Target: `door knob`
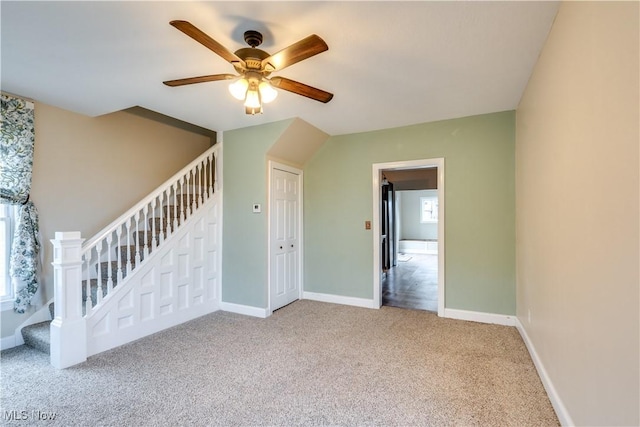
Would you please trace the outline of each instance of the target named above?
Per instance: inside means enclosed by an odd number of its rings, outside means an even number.
[[[281,246],[278,248],[283,249],[283,247]]]

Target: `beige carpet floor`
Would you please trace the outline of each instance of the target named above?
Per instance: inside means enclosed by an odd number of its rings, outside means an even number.
[[[48,364],[48,356],[23,346],[1,352],[0,366],[2,424],[19,425],[146,426],[264,425],[283,426],[323,425],[342,426],[552,426],[559,424],[524,344],[515,328],[438,318],[434,313],[387,307],[376,310],[299,300],[263,320],[220,311],[94,357],[79,366],[57,371]],[[55,420],[39,421],[37,415],[55,413]],[[10,421],[11,414],[26,414],[26,420]]]

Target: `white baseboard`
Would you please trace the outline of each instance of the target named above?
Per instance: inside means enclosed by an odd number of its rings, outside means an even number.
[[[346,305],[367,308],[380,308],[375,305],[373,300],[329,294],[309,292],[304,291],[303,294],[303,299]]]
[[[14,335],[9,335],[11,336],[4,337],[0,339],[0,350],[4,350],[15,347],[16,346],[15,337]]]
[[[483,323],[494,324],[509,326],[516,326],[516,318],[515,316],[499,314],[479,312],[455,309],[445,308],[443,317],[453,319],[471,321]]]
[[[221,301],[219,304],[219,308],[220,310],[239,314],[262,318],[266,318],[269,314],[267,308],[262,308],[232,303]]]
[[[573,426],[575,425],[563,402],[553,384],[543,364],[536,351],[534,346],[522,324],[517,317],[515,325],[521,336],[527,348],[532,359],[553,407],[562,426]]]

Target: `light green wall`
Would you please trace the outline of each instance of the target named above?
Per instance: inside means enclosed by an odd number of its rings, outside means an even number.
[[[504,112],[364,133],[331,137],[305,167],[304,234],[305,244],[304,287],[306,291],[369,299],[373,298],[373,238],[370,231],[364,229],[364,220],[372,220],[372,164],[376,163],[445,157],[446,308],[515,315],[515,225],[514,172],[515,117],[514,111]]]
[[[289,126],[292,119],[273,123],[224,132],[223,143],[223,241],[222,268],[222,301],[256,307],[267,307],[267,301],[267,181],[267,168],[266,153]],[[253,203],[261,203],[263,212],[258,214],[252,212]]]
[[[437,190],[407,190],[398,192],[400,196],[400,231],[399,235],[400,239],[420,240],[429,239],[437,239],[438,226],[438,222],[433,222],[421,223],[420,200],[423,197],[433,197],[437,198]]]

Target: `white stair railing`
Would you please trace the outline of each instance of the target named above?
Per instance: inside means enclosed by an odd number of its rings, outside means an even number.
[[[80,233],[56,233],[56,239],[52,240],[54,251],[62,251],[57,258],[54,252],[55,286],[55,317],[52,327],[51,353],[59,360],[53,365],[62,368],[78,363],[82,360],[82,354],[70,357],[60,356],[66,351],[70,351],[65,343],[67,340],[56,339],[57,335],[64,337],[64,324],[78,324],[78,313],[85,319],[97,311],[115,288],[126,285],[126,278],[142,265],[157,248],[174,235],[193,213],[207,202],[218,189],[216,162],[220,146],[215,145],[200,156],[93,237],[80,246]],[[73,236],[73,250],[64,250],[68,236]],[[74,275],[63,274],[68,265],[74,265]],[[86,348],[80,351],[86,357]],[[72,360],[71,365],[64,360]],[[54,324],[57,329],[54,336]]]
[[[89,315],[100,306],[104,298],[131,273],[142,264],[156,248],[175,233],[180,225],[199,207],[214,194],[216,182],[216,156],[218,149],[214,146],[175,175],[104,229],[83,244],[82,249],[83,275],[83,311]]]

